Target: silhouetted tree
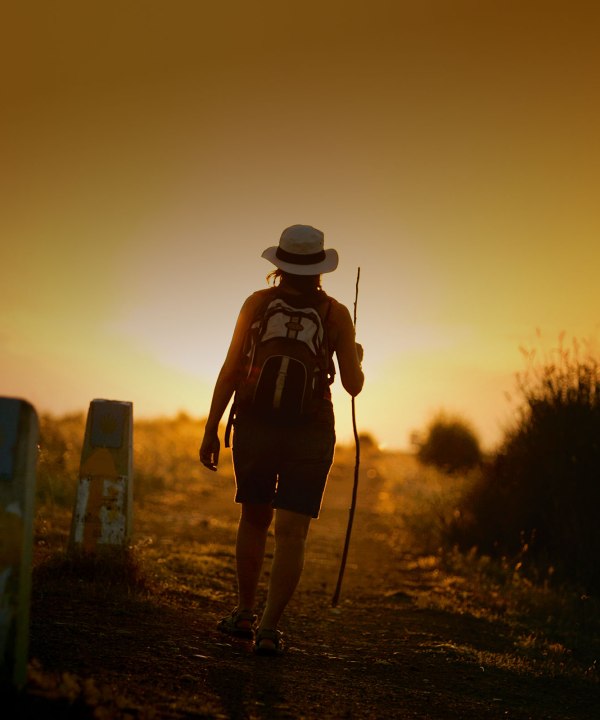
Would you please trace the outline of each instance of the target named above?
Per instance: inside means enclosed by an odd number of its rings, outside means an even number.
[[[445,472],[450,473],[469,470],[477,465],[481,460],[480,444],[476,433],[466,421],[457,417],[449,417],[444,414],[439,414],[430,424],[425,434],[425,438],[419,445],[417,456],[422,463],[432,465]]]

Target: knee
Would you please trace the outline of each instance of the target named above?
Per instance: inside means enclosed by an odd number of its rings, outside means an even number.
[[[242,505],[241,520],[246,523],[256,528],[265,530],[269,528],[273,517],[273,509],[270,505],[254,504],[245,504]]]
[[[310,517],[289,511],[282,510],[278,510],[275,525],[275,537],[276,541],[304,541],[307,535],[311,519]]]

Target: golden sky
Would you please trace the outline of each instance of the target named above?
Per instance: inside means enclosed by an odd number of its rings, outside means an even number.
[[[0,220],[2,284],[0,331],[0,393],[28,398],[41,411],[85,410],[93,397],[131,400],[137,416],[185,411],[204,416],[241,301],[263,283],[270,266],[259,255],[291,223],[307,223],[321,228],[341,259],[338,271],[323,278],[325,289],[352,308],[357,266],[361,267],[357,333],[365,348],[366,387],[356,404],[359,425],[389,446],[406,447],[411,430],[422,428],[439,408],[471,420],[487,445],[497,442],[509,411],[505,397],[524,362],[517,348],[535,343],[536,327],[551,347],[561,331],[580,338],[596,338],[599,329],[600,61],[598,4],[576,0],[441,0],[257,2],[39,0],[4,4],[0,33],[2,108],[0,115]],[[350,401],[339,392],[335,394],[340,439],[350,438]]]

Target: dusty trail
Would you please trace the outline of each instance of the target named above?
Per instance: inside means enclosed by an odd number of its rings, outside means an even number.
[[[40,717],[103,718],[429,718],[433,720],[504,718],[592,719],[600,703],[597,687],[566,678],[538,675],[486,662],[486,658],[514,650],[514,631],[507,624],[441,609],[428,601],[452,587],[431,558],[418,555],[396,513],[392,513],[386,474],[411,471],[395,459],[366,457],[362,462],[359,504],[339,607],[331,609],[347,518],[352,476],[351,465],[337,465],[332,472],[322,516],[311,528],[305,573],[283,623],[289,650],[279,659],[254,657],[247,642],[230,640],[215,630],[216,622],[234,602],[233,544],[237,518],[229,480],[202,475],[199,481],[180,481],[167,492],[159,487],[139,494],[135,518],[135,556],[142,569],[144,588],[131,591],[118,582],[72,572],[50,558],[66,537],[68,518],[44,535],[43,522],[39,528],[32,610],[31,655],[34,659],[27,693],[13,706],[14,717]]]

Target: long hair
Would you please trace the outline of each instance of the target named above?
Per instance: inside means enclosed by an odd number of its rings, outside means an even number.
[[[268,283],[275,287],[280,286],[292,288],[304,294],[308,294],[322,290],[321,283],[321,275],[296,275],[289,273],[277,268],[269,273],[266,277]]]

